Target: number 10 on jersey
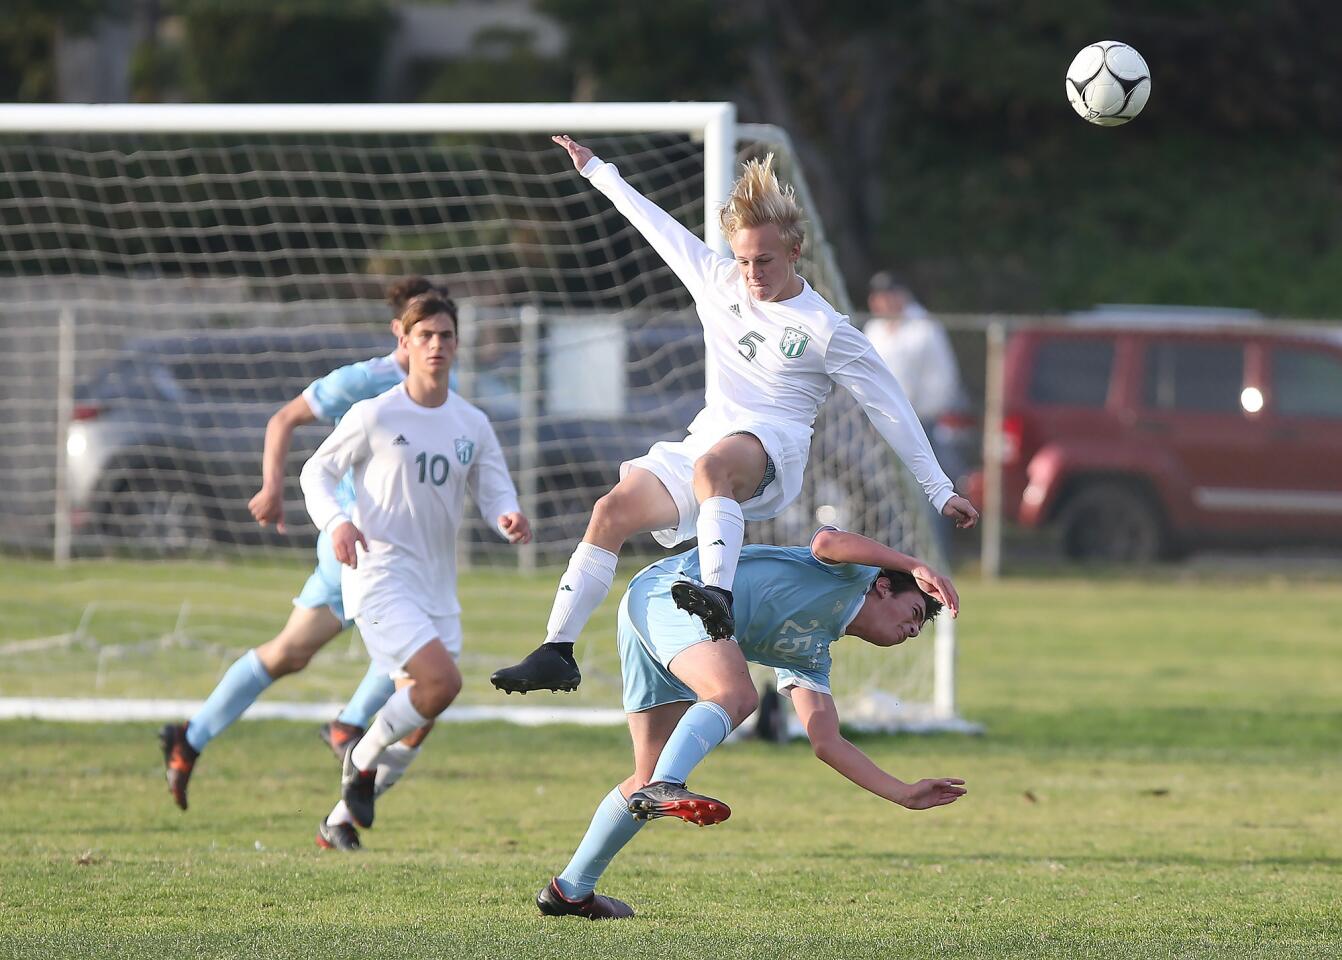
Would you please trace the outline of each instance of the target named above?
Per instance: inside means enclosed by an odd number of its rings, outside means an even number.
[[[426,477],[434,486],[442,486],[446,481],[449,474],[449,460],[441,454],[436,454],[429,458],[428,454],[421,452],[415,457],[415,462],[418,466],[418,481],[422,483],[426,482]]]

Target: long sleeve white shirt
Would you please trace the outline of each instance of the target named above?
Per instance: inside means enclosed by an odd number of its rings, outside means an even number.
[[[347,615],[356,616],[369,596],[412,597],[425,612],[435,617],[460,613],[456,590],[456,541],[468,495],[473,495],[482,516],[492,525],[504,514],[519,510],[517,496],[495,434],[485,414],[453,392],[440,407],[423,407],[411,399],[402,383],[376,398],[356,403],[306,463],[299,478],[309,513],[317,527],[328,532],[347,520],[353,522],[368,542],[368,550],[358,552],[358,569],[342,568],[342,587]],[[354,474],[354,501],[347,514],[338,494],[339,481],[348,469]]]
[[[954,494],[951,482],[938,463],[920,423],[897,380],[875,352],[870,342],[803,280],[801,294],[781,302],[756,301],[749,294],[735,262],[716,253],[689,230],[626,183],[613,165],[593,157],[581,171],[620,211],[674,271],[693,297],[705,333],[705,408],[689,426],[690,433],[725,432],[752,420],[765,420],[785,431],[805,450],[819,409],[834,383],[842,385],[860,403],[871,422],[916,478],[938,511]]]

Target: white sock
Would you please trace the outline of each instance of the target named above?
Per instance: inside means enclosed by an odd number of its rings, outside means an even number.
[[[581,542],[575,550],[562,577],[547,625],[546,643],[575,642],[587,620],[609,593],[616,569],[617,555],[596,545]]]
[[[701,579],[706,584],[731,591],[743,542],[745,521],[739,504],[730,497],[710,497],[702,502],[696,526],[700,561]]]
[[[327,826],[335,826],[345,823],[352,824],[355,822],[343,800],[338,802],[326,819]]]
[[[409,747],[401,743],[394,743],[386,748],[381,757],[377,768],[375,784],[375,796],[379,797],[397,783],[420,752],[420,747]]]
[[[355,746],[351,758],[354,765],[360,771],[374,770],[384,752],[389,746],[429,721],[414,708],[410,698],[411,686],[406,686],[396,691],[373,719],[367,731]]]

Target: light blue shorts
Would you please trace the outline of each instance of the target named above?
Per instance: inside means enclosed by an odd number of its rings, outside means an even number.
[[[330,537],[325,531],[318,536],[316,549],[317,565],[300,592],[293,602],[295,606],[311,609],[328,607],[347,629],[353,623],[345,616],[341,583],[341,565],[334,555]]]
[[[710,640],[701,620],[676,607],[670,593],[671,585],[685,578],[678,574],[649,571],[634,578],[621,602],[618,615],[617,637],[623,680],[623,706],[627,713],[642,712],[667,703],[698,701],[696,694],[669,671],[668,666],[676,655],[693,645]]]

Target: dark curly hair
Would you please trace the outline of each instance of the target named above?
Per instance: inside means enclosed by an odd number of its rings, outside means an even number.
[[[892,593],[896,595],[911,591],[916,591],[921,595],[924,602],[924,624],[930,622],[940,613],[943,608],[942,602],[924,591],[918,584],[912,574],[900,570],[883,569],[878,577],[885,577],[890,582]]]

